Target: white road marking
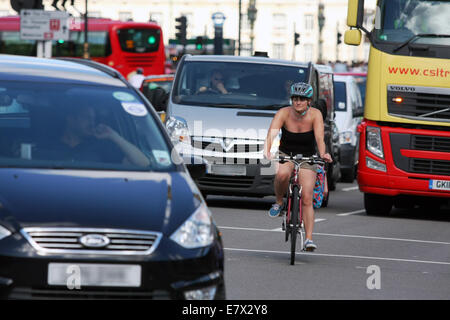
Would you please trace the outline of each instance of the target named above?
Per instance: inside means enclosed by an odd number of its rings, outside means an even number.
[[[357,214],[365,212],[365,209],[361,209],[363,210],[358,210],[350,212],[342,213],[336,215],[338,216],[347,216],[355,214]]]
[[[281,229],[281,227],[273,229],[270,231],[274,231],[283,232],[281,231],[285,232]],[[319,219],[315,219],[315,223],[322,222],[322,221],[326,221],[326,219],[322,219],[318,218]]]
[[[349,238],[355,238],[372,239],[376,240],[397,241],[409,242],[422,243],[432,244],[445,245],[450,245],[450,242],[431,241],[425,240],[410,239],[396,238],[382,237],[368,236],[352,235],[340,234],[318,233],[313,233],[313,235],[324,236],[338,237]],[[238,230],[251,231],[272,232],[281,232],[281,228],[271,229],[248,228],[240,227],[218,226],[219,229],[227,229]]]
[[[394,261],[399,262],[422,263],[427,264],[450,265],[450,262],[437,261],[417,260],[407,259],[389,258],[379,257],[361,256],[349,255],[327,254],[313,253],[301,252],[297,252],[296,255],[306,255],[317,256],[330,257],[347,258],[360,259],[373,260]],[[249,252],[268,253],[287,254],[291,253],[287,251],[280,251],[258,250],[247,249],[231,248],[224,248],[225,250],[234,251]]]
[[[360,188],[357,186],[353,186],[355,187],[351,187],[343,188],[342,191],[350,191],[357,190]]]

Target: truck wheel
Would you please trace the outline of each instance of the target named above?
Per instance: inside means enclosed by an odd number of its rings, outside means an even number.
[[[393,202],[393,198],[389,196],[380,195],[376,194],[364,193],[364,205],[367,215],[380,216],[385,216],[389,214],[392,208]]]

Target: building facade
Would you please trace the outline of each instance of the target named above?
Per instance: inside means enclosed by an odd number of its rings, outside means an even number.
[[[348,46],[343,43],[343,34],[348,28],[346,24],[347,6],[347,0],[246,0],[88,0],[88,15],[92,17],[101,17],[122,20],[133,20],[138,22],[155,21],[162,26],[166,44],[175,37],[176,18],[182,15],[186,16],[188,21],[187,38],[194,38],[198,36],[206,36],[210,39],[214,38],[214,27],[211,15],[216,12],[222,12],[226,18],[223,27],[223,38],[234,39],[236,44],[236,55],[238,51],[239,27],[239,3],[241,4],[240,43],[240,55],[252,55],[251,48],[255,51],[266,51],[270,57],[303,61],[317,61],[320,55],[319,51],[322,47],[322,58],[324,62],[340,60],[349,62],[354,61],[366,61],[368,57],[368,43],[357,47]],[[67,0],[66,8],[74,17],[78,17],[85,12],[85,0],[75,0],[73,8]],[[0,16],[18,14],[10,7],[10,0],[0,0]],[[366,0],[367,24],[372,24],[375,10],[375,0]],[[324,4],[324,22],[322,32],[322,46],[319,46],[319,2]],[[249,18],[249,5],[252,1],[255,5],[256,15],[252,30]],[[45,10],[55,10],[52,6],[52,0],[44,0]],[[300,45],[294,46],[294,33],[299,33]],[[342,33],[342,44],[337,44],[337,32]]]

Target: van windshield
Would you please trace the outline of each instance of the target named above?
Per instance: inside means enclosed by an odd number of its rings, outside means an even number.
[[[186,62],[176,84],[173,88],[173,99],[174,103],[196,106],[204,106],[238,108],[261,109],[275,110],[289,104],[289,88],[292,83],[307,81],[307,67],[252,63],[228,62],[206,62]]]

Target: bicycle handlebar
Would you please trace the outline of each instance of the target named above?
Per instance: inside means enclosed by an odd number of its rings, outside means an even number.
[[[314,155],[310,157],[305,157],[304,158],[302,154],[296,154],[298,155],[290,156],[281,156],[281,155],[276,158],[271,159],[277,161],[290,161],[299,164],[307,162],[307,163],[325,165],[326,161],[318,156]]]

